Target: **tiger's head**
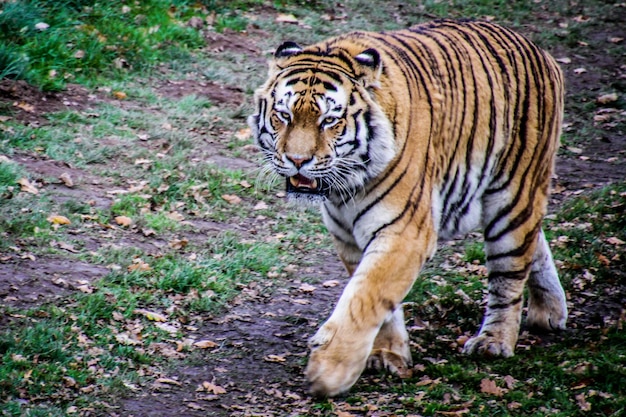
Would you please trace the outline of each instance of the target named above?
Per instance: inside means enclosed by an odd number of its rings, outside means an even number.
[[[395,154],[392,125],[380,105],[375,100],[382,69],[381,58],[375,49],[356,49],[355,45],[321,45],[304,48],[292,42],[286,42],[277,49],[270,65],[269,77],[265,84],[255,92],[256,112],[248,120],[257,143],[272,171],[286,178],[288,196],[292,200],[318,203],[329,197],[346,200],[363,188],[369,180],[383,172]]]

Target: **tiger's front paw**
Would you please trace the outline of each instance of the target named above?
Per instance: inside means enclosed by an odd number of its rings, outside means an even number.
[[[310,384],[310,391],[313,395],[323,397],[336,395],[346,391],[354,384],[364,369],[372,344],[364,339],[349,339],[350,331],[339,331],[337,326],[326,322],[310,340],[311,353],[305,374]]]
[[[501,337],[497,337],[490,333],[484,332],[486,333],[480,333],[479,335],[469,339],[465,344],[463,349],[463,353],[469,355],[476,354],[486,356],[495,356],[510,357],[514,355],[515,342],[506,341]]]

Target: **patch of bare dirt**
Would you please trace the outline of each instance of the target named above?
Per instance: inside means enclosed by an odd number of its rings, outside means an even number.
[[[38,126],[47,123],[45,114],[67,110],[86,110],[97,104],[102,99],[101,95],[92,92],[82,86],[69,83],[64,91],[56,92],[44,92],[21,80],[16,81],[4,79],[0,81],[0,108],[5,113],[9,113],[17,120],[27,125]]]
[[[183,80],[168,80],[154,87],[158,94],[171,98],[178,99],[187,96],[194,95],[198,97],[206,97],[215,105],[235,107],[240,106],[244,103],[247,98],[241,89],[237,87],[221,85],[211,81]]]
[[[107,268],[72,259],[53,256],[48,256],[40,258],[27,254],[18,254],[7,260],[0,260],[0,285],[0,299],[2,304],[14,307],[27,308],[36,306],[46,302],[52,302],[63,297],[70,291],[80,291],[94,281],[101,278],[109,272]]]
[[[322,319],[329,315],[332,307],[339,296],[345,282],[331,288],[315,285],[316,290],[304,294],[297,283],[292,283],[279,290],[277,294],[247,298],[227,312],[225,316],[215,318],[201,327],[196,334],[198,340],[209,339],[219,343],[219,347],[198,359],[195,363],[174,368],[168,376],[178,381],[180,385],[155,384],[143,390],[139,396],[127,399],[120,404],[120,416],[138,416],[162,417],[178,415],[191,417],[249,415],[278,416],[289,415],[299,410],[306,415],[312,400],[306,393],[306,384],[302,370],[304,359],[308,353],[307,340],[317,329]],[[331,256],[311,274],[305,274],[304,279],[318,281],[324,277],[339,277],[345,275],[339,261]],[[225,393],[217,395],[204,389],[206,382],[225,389]],[[146,409],[147,402],[157,405]]]

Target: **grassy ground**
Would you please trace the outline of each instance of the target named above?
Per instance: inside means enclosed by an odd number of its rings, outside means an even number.
[[[489,2],[472,0],[452,2],[273,2],[166,1],[118,2],[34,1],[3,2],[0,6],[0,78],[5,78],[0,88],[0,409],[5,416],[143,415],[160,410],[145,393],[163,394],[160,404],[184,404],[185,415],[417,415],[620,415],[626,411],[626,338],[623,330],[626,272],[624,265],[626,186],[623,181],[626,107],[624,70],[617,63],[624,61],[624,6],[613,2]],[[351,29],[393,29],[437,17],[476,17],[494,20],[522,31],[548,49],[564,64],[570,88],[555,197],[545,227],[565,284],[572,313],[568,332],[557,336],[522,333],[515,358],[488,361],[460,356],[460,345],[479,327],[485,290],[484,257],[479,239],[449,243],[431,263],[406,300],[415,366],[407,379],[367,374],[347,396],[334,400],[312,401],[302,389],[302,371],[306,323],[323,320],[339,289],[319,265],[339,263],[326,252],[331,244],[315,212],[295,210],[284,205],[281,184],[265,185],[244,119],[251,111],[250,94],[265,79],[267,53],[285,38],[306,44]],[[205,330],[211,321],[223,322],[245,304],[260,305],[264,319],[287,314],[269,302],[283,295],[295,302],[289,304],[316,311],[314,319],[289,315],[300,354],[271,356],[262,333],[281,333],[285,323],[259,330],[247,351],[227,334],[211,334]],[[184,393],[177,369],[199,368],[216,354],[225,363],[244,361],[246,354],[261,358],[255,366],[231,377],[228,387],[217,375]],[[255,387],[235,396],[237,385],[246,386],[247,375],[274,373],[273,363],[286,363],[277,375],[277,388]],[[140,411],[129,412],[123,396],[138,399]],[[290,395],[284,386],[300,380]]]

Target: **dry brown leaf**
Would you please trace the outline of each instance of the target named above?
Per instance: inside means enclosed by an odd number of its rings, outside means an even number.
[[[300,291],[306,293],[311,293],[315,291],[316,289],[316,287],[311,285],[307,283],[303,283],[299,288]]]
[[[609,244],[618,246],[626,243],[622,240],[616,237],[610,237],[605,240]]]
[[[575,396],[578,405],[582,411],[590,411],[591,409],[591,405],[590,403],[586,401],[586,398],[584,393],[579,394]]]
[[[27,112],[32,113],[35,111],[35,107],[32,105],[22,101],[23,102],[17,102],[13,104],[14,106],[19,108]]]
[[[79,250],[76,250],[74,246],[71,244],[64,242],[58,242],[57,246],[61,249],[65,250],[72,253],[79,253]]]
[[[202,386],[206,391],[215,395],[225,394],[227,392],[224,388],[213,383],[212,382],[204,381],[202,384]]]
[[[580,67],[573,70],[573,71],[576,75],[580,75],[587,72],[586,68]]]
[[[70,188],[74,186],[74,183],[69,173],[65,172],[59,176],[59,178],[64,184],[66,186]]]
[[[121,91],[114,91],[112,94],[114,98],[119,99],[117,100],[122,100],[127,98],[127,94],[125,92]]]
[[[257,211],[260,210],[265,210],[269,208],[269,206],[263,201],[259,201],[253,208],[253,210]]]
[[[135,314],[140,314],[144,316],[149,320],[159,322],[165,322],[167,321],[167,317],[161,314],[151,311],[143,309],[136,309],[132,312]]]
[[[139,258],[135,258],[137,259],[134,259],[132,264],[128,266],[128,271],[139,271],[141,272],[150,271],[151,269],[150,265],[146,263],[142,260]]]
[[[462,409],[450,411],[437,411],[437,415],[438,414],[449,416],[461,416],[470,412],[471,411],[467,408],[462,408]]]
[[[35,195],[39,193],[38,189],[26,178],[22,178],[17,181],[17,182],[21,187],[21,191],[26,192],[31,194],[35,194]]]
[[[604,94],[600,96],[596,99],[596,102],[600,104],[606,104],[614,102],[618,100],[618,96],[617,93],[610,93],[608,94]]]
[[[340,284],[338,280],[328,280],[322,283],[322,285],[323,287],[328,288],[334,287]]]
[[[563,64],[570,64],[572,62],[571,58],[567,57],[563,57],[561,58],[557,58],[556,61]]]
[[[618,44],[616,43],[620,43],[625,39],[622,37],[611,37],[607,40],[611,43]]]
[[[494,381],[487,378],[485,378],[481,380],[481,392],[487,394],[493,395],[499,397],[503,395],[503,391],[502,388],[498,387]]]
[[[276,17],[275,21],[278,23],[281,23],[298,24],[299,20],[292,14],[289,14],[281,13]]]
[[[265,361],[270,362],[281,363],[286,361],[285,357],[283,356],[270,354],[270,355],[265,356],[264,359]]]
[[[236,134],[235,132],[235,137],[239,140],[243,141],[248,139],[251,135],[251,130],[248,126],[248,128],[244,128],[240,129]]]
[[[67,217],[60,215],[52,215],[47,218],[47,221],[55,225],[67,225],[71,224],[71,222]]]
[[[201,340],[194,343],[192,344],[196,347],[202,349],[214,348],[214,347],[218,346],[218,344],[212,341],[208,340]]]
[[[158,383],[171,385],[182,386],[182,383],[176,380],[168,378],[159,378],[155,381]]]
[[[240,204],[242,201],[243,200],[239,197],[235,195],[227,194],[225,194],[221,196],[222,198],[223,199],[229,203],[235,205]]]
[[[114,219],[117,224],[124,227],[128,227],[132,224],[132,220],[130,217],[124,216],[116,216]]]
[[[172,241],[168,242],[168,246],[173,249],[179,250],[180,249],[184,249],[188,244],[189,243],[188,239],[184,238],[182,239],[173,239]]]
[[[166,214],[166,218],[167,217],[172,220],[180,222],[184,220],[184,216],[181,213],[173,211]]]

